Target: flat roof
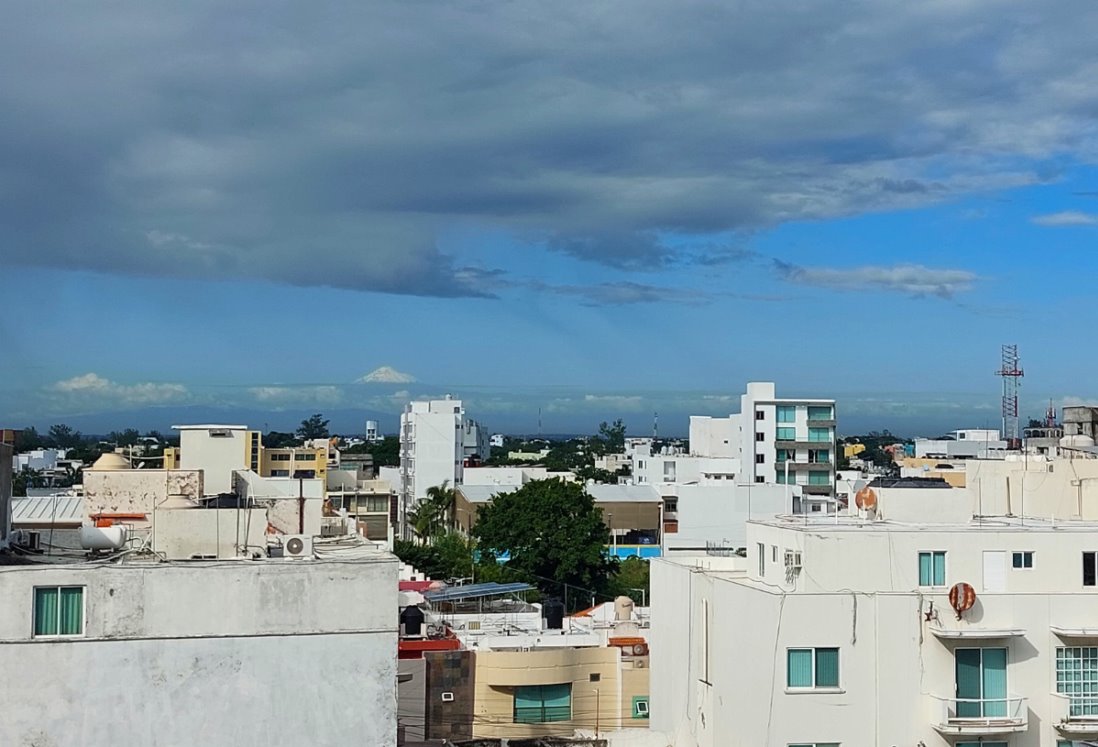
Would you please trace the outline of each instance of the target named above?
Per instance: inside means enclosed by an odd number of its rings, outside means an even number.
[[[216,429],[239,430],[247,430],[249,426],[243,425],[221,424],[193,424],[191,425],[172,425],[171,428],[175,430],[201,430]]]
[[[749,519],[749,524],[816,533],[823,532],[960,532],[982,531],[991,532],[1010,531],[1085,532],[1092,533],[1098,531],[1098,520],[1052,519],[1039,517],[993,516],[974,517],[966,522],[902,522],[884,519],[875,520],[844,514],[788,514],[765,518]]]
[[[83,497],[58,495],[13,498],[11,502],[12,510],[12,525],[47,526],[54,524],[63,524],[82,523],[84,516],[84,508]]]

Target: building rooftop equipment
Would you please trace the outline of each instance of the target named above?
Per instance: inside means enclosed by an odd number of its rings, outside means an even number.
[[[452,587],[435,591],[424,591],[424,598],[431,603],[450,602],[504,595],[534,590],[534,587],[529,584],[517,582],[504,584],[493,582],[473,584]]]

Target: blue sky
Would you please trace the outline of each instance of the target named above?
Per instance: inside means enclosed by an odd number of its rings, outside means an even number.
[[[781,393],[838,398],[846,426],[925,432],[997,422],[999,344],[1019,343],[1026,372],[1024,414],[1098,395],[1088,376],[1098,354],[1078,342],[1096,321],[1090,294],[1098,216],[1094,114],[1098,107],[1089,35],[1098,7],[1081,1],[1041,10],[1021,1],[973,0],[963,3],[685,3],[337,4],[313,11],[267,4],[55,8],[25,2],[0,32],[0,107],[0,295],[8,312],[0,317],[0,424],[79,422],[87,429],[163,425],[185,416],[215,413],[288,427],[301,413],[320,409],[349,431],[368,413],[392,420],[404,398],[452,392],[469,400],[471,412],[501,430],[533,430],[541,407],[546,430],[592,430],[602,418],[620,416],[641,432],[659,409],[663,432],[684,432],[687,414],[732,412],[746,380],[776,380]],[[379,366],[405,373],[400,382],[360,382]]]

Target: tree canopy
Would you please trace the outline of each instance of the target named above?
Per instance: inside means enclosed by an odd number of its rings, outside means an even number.
[[[329,431],[328,426],[330,421],[324,418],[321,413],[316,413],[302,421],[300,426],[295,433],[301,439],[306,440],[329,437]]]
[[[479,509],[473,534],[483,555],[494,556],[509,552],[507,568],[548,594],[561,595],[566,587],[607,595],[610,577],[618,564],[604,553],[611,537],[599,510],[582,484],[554,480],[532,481],[513,492],[495,496],[489,503]]]

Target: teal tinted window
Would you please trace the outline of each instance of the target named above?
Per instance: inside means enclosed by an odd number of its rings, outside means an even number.
[[[808,440],[811,442],[830,442],[831,438],[831,429],[829,428],[810,427],[808,430]]]
[[[777,414],[777,422],[782,423],[791,423],[795,422],[796,412],[796,406],[788,405],[780,405],[776,407]]]
[[[796,429],[793,427],[778,427],[776,430],[776,439],[779,440],[791,441],[796,439]]]
[[[830,484],[830,475],[826,472],[810,472],[808,478],[808,484],[820,486]]]
[[[809,420],[832,420],[833,412],[831,406],[809,406],[808,409],[807,416]]]
[[[82,635],[84,630],[84,616],[83,587],[39,587],[34,589],[34,613],[33,630],[35,636],[67,636]]]
[[[919,552],[919,586],[945,586],[945,551],[940,551]]]
[[[818,648],[815,653],[815,687],[839,687],[839,652],[837,648]]]
[[[839,650],[835,648],[787,649],[787,688],[834,688],[839,686]]]
[[[813,653],[811,649],[790,649],[787,653],[787,685],[791,688],[809,688],[813,686]]]
[[[571,683],[562,684],[516,687],[514,697],[514,723],[540,723],[571,720]]]

